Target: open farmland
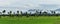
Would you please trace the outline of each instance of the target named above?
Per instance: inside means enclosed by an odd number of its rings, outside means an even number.
[[[5,16],[7,17],[1,17],[0,20],[0,24],[60,24],[60,20],[59,22],[60,18],[60,16],[58,17],[52,16],[48,16],[50,17],[45,16],[33,17],[34,16],[28,17],[9,17]]]

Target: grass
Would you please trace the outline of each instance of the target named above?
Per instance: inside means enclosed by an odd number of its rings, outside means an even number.
[[[60,24],[60,15],[59,17],[51,16],[50,17],[46,16],[35,17],[31,16],[33,17],[9,17],[5,16],[7,17],[1,17],[0,20],[0,24]]]

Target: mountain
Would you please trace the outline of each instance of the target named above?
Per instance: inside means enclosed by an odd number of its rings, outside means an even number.
[[[60,7],[59,9],[54,10],[56,11],[60,11]]]
[[[30,9],[27,11],[33,11],[31,12],[36,11],[43,11],[39,9]]]

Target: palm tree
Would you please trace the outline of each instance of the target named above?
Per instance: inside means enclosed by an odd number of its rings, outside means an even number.
[[[9,15],[12,16],[12,11],[11,12],[10,10]]]
[[[0,12],[0,17],[1,19],[2,12]]]
[[[21,18],[23,14],[21,10],[20,13]]]
[[[23,14],[21,10],[21,16]]]
[[[48,14],[45,10],[42,15],[46,16]]]
[[[27,15],[29,13],[26,12],[25,14]]]
[[[43,14],[47,14],[46,10],[45,12],[44,10]]]
[[[56,12],[55,11],[51,11],[52,15],[56,15]]]
[[[0,15],[2,15],[2,12],[0,12]]]
[[[42,13],[42,12],[41,10],[39,13],[40,17]]]
[[[51,11],[52,14],[55,14],[55,11]]]
[[[38,12],[41,14],[42,14],[42,11]]]
[[[12,13],[15,15],[15,12]]]
[[[26,17],[29,17],[28,12],[25,13]]]
[[[17,14],[19,14],[19,11],[17,11]]]
[[[10,14],[12,14],[12,11],[10,11]]]
[[[30,14],[28,15],[31,15],[31,11]]]
[[[39,11],[38,13],[37,9],[35,14],[38,15]]]
[[[54,15],[56,13],[54,10]]]
[[[19,11],[17,11],[17,16],[19,16]]]
[[[10,14],[8,11],[8,16]]]
[[[1,11],[4,13],[7,11],[5,10]]]

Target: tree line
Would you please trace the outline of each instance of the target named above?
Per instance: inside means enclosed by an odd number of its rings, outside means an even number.
[[[17,17],[22,16],[28,16],[26,17],[33,16],[60,16],[60,14],[56,14],[56,12],[55,11],[51,11],[50,10],[51,14],[45,11],[44,12],[40,11],[38,12],[36,9],[35,13],[32,14],[30,11],[30,13],[26,12],[24,13],[21,11],[17,11],[17,13],[13,12],[13,13],[12,15],[12,11],[7,12],[9,14],[4,14],[6,13],[6,10],[2,10],[4,11],[0,12],[0,16],[13,16],[11,17],[15,16],[19,16]],[[2,13],[3,13],[3,14],[2,15]]]

